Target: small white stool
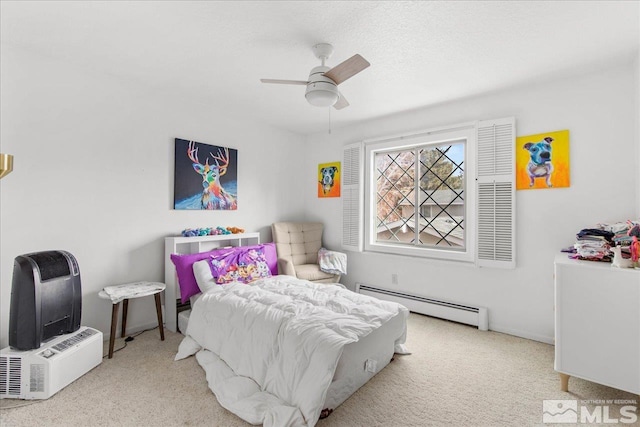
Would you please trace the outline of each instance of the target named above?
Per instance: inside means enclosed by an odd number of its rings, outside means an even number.
[[[98,297],[112,301],[112,312],[111,329],[109,345],[109,353],[108,358],[111,359],[113,355],[119,306],[121,301],[123,301],[123,308],[121,330],[121,337],[124,337],[126,332],[126,324],[128,308],[128,303],[129,299],[147,296],[154,295],[161,340],[164,341],[164,332],[161,305],[160,293],[164,291],[166,287],[165,283],[153,282],[137,282],[121,285],[130,288],[130,293],[121,295],[121,299],[114,302],[108,294],[103,290],[98,293]],[[156,285],[156,288],[145,292],[136,291],[136,285],[151,285]]]

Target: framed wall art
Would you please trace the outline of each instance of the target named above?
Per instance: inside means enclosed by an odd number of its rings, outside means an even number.
[[[340,162],[333,162],[329,163],[318,164],[318,174],[317,178],[318,186],[318,198],[340,197],[341,189],[341,171]]]
[[[235,149],[175,138],[174,210],[237,210],[237,201],[238,153]]]
[[[516,138],[516,189],[542,189],[570,187],[569,141],[569,130],[561,130],[519,137]]]

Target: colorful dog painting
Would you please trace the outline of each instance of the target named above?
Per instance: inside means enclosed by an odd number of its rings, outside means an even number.
[[[517,138],[516,147],[516,189],[537,189],[569,187],[569,130],[564,130],[526,136]]]
[[[552,150],[551,145],[553,138],[547,136],[540,141],[534,143],[528,142],[522,147],[530,153],[530,159],[527,165],[527,170],[530,180],[529,186],[533,187],[537,178],[544,178],[547,187],[552,187],[551,180],[551,175],[553,171],[553,167],[551,155]]]
[[[318,197],[340,197],[340,162],[331,162],[333,163],[318,164]]]

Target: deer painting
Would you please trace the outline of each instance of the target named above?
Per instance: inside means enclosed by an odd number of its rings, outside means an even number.
[[[233,210],[237,209],[237,202],[235,197],[224,189],[220,182],[220,178],[226,174],[229,163],[229,148],[222,149],[218,148],[217,154],[209,153],[215,163],[210,165],[207,157],[203,166],[198,159],[198,150],[194,141],[190,141],[187,152],[189,158],[192,162],[195,172],[202,176],[202,183],[203,189],[201,197],[201,209],[214,210]]]

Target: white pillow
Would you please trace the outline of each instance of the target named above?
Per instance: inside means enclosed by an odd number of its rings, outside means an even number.
[[[197,284],[201,292],[205,293],[210,290],[215,288],[219,288],[219,285],[217,285],[211,271],[208,261],[206,259],[199,261],[195,262],[192,267]]]

